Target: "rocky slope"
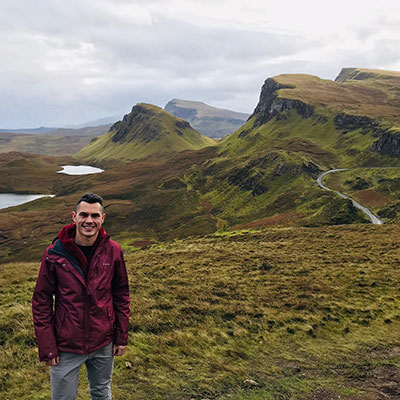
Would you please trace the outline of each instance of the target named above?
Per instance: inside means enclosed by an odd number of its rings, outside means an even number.
[[[164,109],[175,116],[187,120],[198,131],[203,134],[213,138],[219,138],[231,133],[236,130],[245,123],[249,115],[244,113],[235,112],[230,110],[222,109],[210,106],[202,102],[174,99],[167,103]]]

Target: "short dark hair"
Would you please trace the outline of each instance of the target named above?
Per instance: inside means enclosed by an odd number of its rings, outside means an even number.
[[[92,193],[87,193],[81,197],[77,202],[75,206],[75,212],[77,212],[79,204],[82,202],[86,202],[90,204],[99,203],[101,206],[101,210],[103,214],[104,210],[104,202],[102,197],[96,194]]]

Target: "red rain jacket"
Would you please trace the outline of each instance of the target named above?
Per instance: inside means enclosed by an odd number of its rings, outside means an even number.
[[[128,281],[126,269],[121,248],[117,243],[111,240],[108,234],[101,228],[93,250],[89,265],[85,266],[86,258],[81,251],[72,241],[75,234],[75,223],[63,228],[58,237],[45,251],[33,296],[32,303],[33,319],[39,351],[39,357],[41,361],[46,361],[59,355],[59,351],[86,354],[98,350],[113,341],[115,345],[128,345],[129,308],[130,303]],[[53,294],[55,299],[53,306]]]

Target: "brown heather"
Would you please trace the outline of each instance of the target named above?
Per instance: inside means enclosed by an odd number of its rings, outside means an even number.
[[[233,232],[171,242],[128,254],[126,258],[131,282],[132,314],[130,329],[130,345],[125,356],[116,359],[113,383],[114,399],[167,399],[171,400],[210,399],[228,400],[259,399],[397,399],[400,393],[400,285],[399,281],[400,239],[398,226],[351,225],[319,228],[270,228],[266,230]],[[2,348],[0,355],[0,399],[49,399],[48,370],[37,359],[30,309],[30,300],[39,265],[38,260],[34,263],[12,263],[0,265],[0,341]],[[85,379],[83,373],[78,399],[88,399]],[[256,386],[244,385],[246,378],[257,382]]]

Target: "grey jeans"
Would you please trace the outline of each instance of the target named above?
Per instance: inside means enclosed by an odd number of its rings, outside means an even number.
[[[60,352],[60,361],[58,365],[50,367],[51,395],[51,400],[76,400],[79,380],[79,375],[82,364],[85,363],[89,382],[91,400],[111,400],[111,381],[113,366],[113,344],[111,343],[105,347],[89,354],[85,355],[66,352]]]

